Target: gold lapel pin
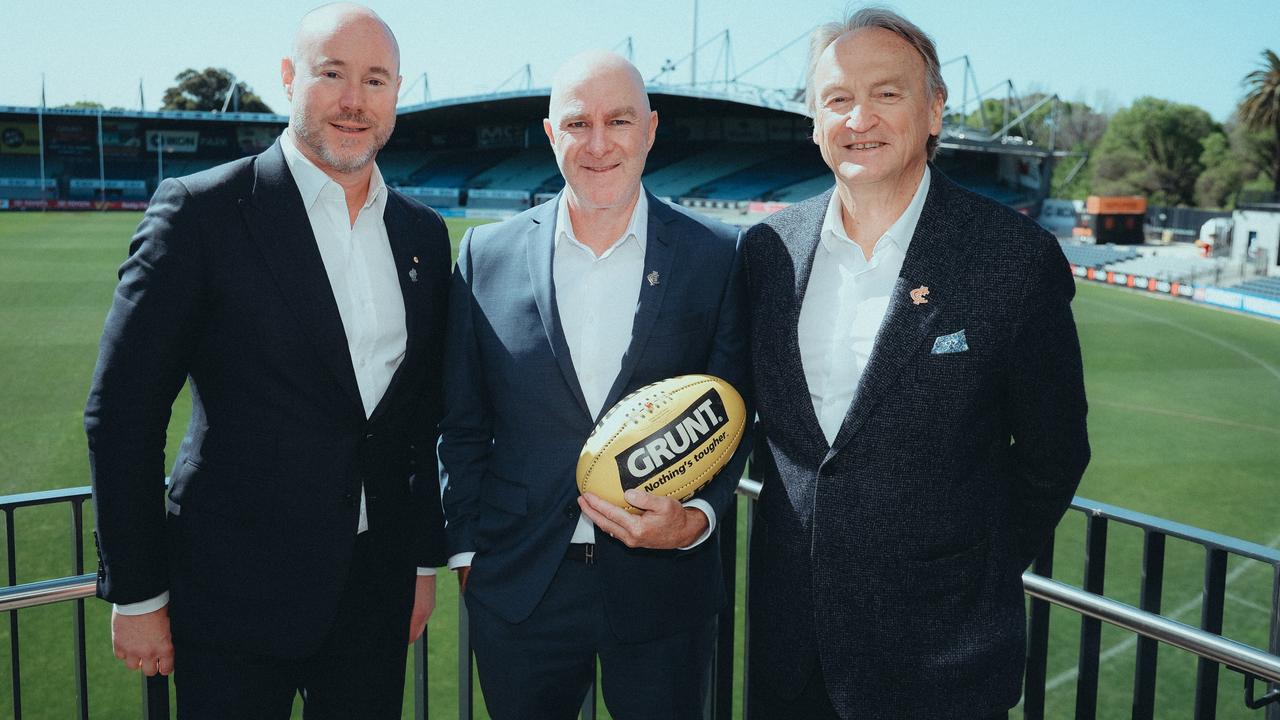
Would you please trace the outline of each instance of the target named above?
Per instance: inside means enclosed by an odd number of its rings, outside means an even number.
[[[929,302],[926,296],[929,294],[929,288],[926,286],[922,286],[915,289],[911,290],[909,294],[914,305],[926,304]]]

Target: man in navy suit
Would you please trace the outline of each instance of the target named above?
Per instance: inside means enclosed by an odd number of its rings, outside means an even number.
[[[711,373],[747,390],[746,328],[736,231],[661,201],[644,190],[640,179],[658,122],[636,68],[615,54],[591,52],[570,60],[554,78],[545,130],[567,185],[557,199],[496,225],[474,228],[462,240],[451,300],[446,370],[446,412],[439,451],[446,477],[444,500],[452,567],[460,568],[480,680],[490,714],[499,719],[573,718],[600,662],[605,702],[615,718],[701,718],[716,613],[724,602],[717,520],[732,500],[746,449],[689,503],[628,491],[627,500],[644,511],[634,517],[592,495],[578,497],[574,473],[581,448],[598,418],[623,396],[648,383],[680,374]]]
[[[933,42],[919,28],[890,11],[867,7],[842,22],[820,26],[813,35],[807,92],[814,119],[813,137],[836,180],[833,190],[780,212],[748,231],[744,249],[752,311],[752,351],[764,478],[752,537],[750,718],[1002,718],[1019,699],[1025,648],[1021,575],[1064,513],[1089,459],[1080,349],[1070,307],[1074,283],[1057,241],[1028,218],[955,185],[929,163],[937,147],[946,95]]]
[[[438,214],[386,187],[373,159],[394,128],[399,52],[389,28],[366,7],[335,3],[305,16],[281,75],[294,112],[281,139],[263,154],[160,184],[130,247],[106,324],[86,414],[100,556],[98,595],[113,603],[113,645],[126,666],[150,674],[175,672],[179,718],[288,718],[295,694],[302,693],[306,717],[400,718],[407,644],[419,636],[434,605],[434,567],[446,560],[435,451],[450,255],[447,232]],[[164,494],[165,439],[171,404],[185,381],[192,391],[192,417]]]

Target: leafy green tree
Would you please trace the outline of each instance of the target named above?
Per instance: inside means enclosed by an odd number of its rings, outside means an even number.
[[[1227,135],[1221,132],[1211,134],[1204,139],[1201,161],[1205,169],[1196,180],[1195,189],[1196,206],[1212,208],[1228,208],[1244,182],[1244,168],[1239,156],[1232,148]]]
[[[1112,117],[1093,157],[1092,190],[1102,195],[1120,195],[1133,194],[1146,196],[1151,203],[1159,205],[1189,205],[1195,202],[1195,184],[1204,168],[1201,157],[1204,152],[1203,140],[1221,129],[1202,108],[1144,96]]]
[[[233,86],[233,75],[224,68],[206,68],[202,73],[192,69],[184,70],[175,77],[178,84],[165,90],[162,110],[189,110],[216,111],[222,109]],[[236,91],[228,107],[229,111],[271,113],[271,109],[244,82],[236,82],[235,87]]]
[[[1269,170],[1274,192],[1280,192],[1280,58],[1273,50],[1263,50],[1263,60],[1260,68],[1248,74],[1243,82],[1249,90],[1239,109],[1240,120],[1249,128],[1258,131],[1270,131],[1272,135],[1271,146],[1271,162]]]
[[[72,103],[68,103],[58,106],[58,108],[81,109],[105,109],[104,105],[98,102],[94,101],[81,100]]]

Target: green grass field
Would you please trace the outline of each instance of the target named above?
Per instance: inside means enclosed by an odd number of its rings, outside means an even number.
[[[1280,545],[1280,503],[1274,490],[1280,465],[1280,324],[1084,283],[1074,304],[1084,350],[1094,456],[1079,495],[1268,545]],[[81,416],[104,314],[138,214],[7,214],[0,214],[0,494],[85,485],[88,481]],[[21,611],[21,658],[24,718],[65,718],[74,714],[72,603]],[[17,581],[26,582],[73,573],[70,513],[65,506],[23,509],[15,514]],[[139,717],[140,692],[136,676],[121,669],[110,652],[107,605],[87,601],[91,713],[100,718]],[[1224,634],[1265,649],[1273,576],[1258,563],[1231,562]],[[434,717],[456,716],[456,584],[447,573],[440,582],[440,605],[430,627],[430,706]],[[1164,613],[1189,624],[1198,623],[1203,554],[1196,548],[1170,540],[1164,590]],[[1048,718],[1073,716],[1078,616],[1053,611]],[[1100,718],[1129,717],[1134,651],[1131,636],[1104,626]],[[1140,576],[1141,534],[1113,524],[1108,549],[1107,595],[1136,605]],[[1190,715],[1195,662],[1188,654],[1164,647],[1159,656],[1158,717],[1179,719]],[[1082,517],[1071,512],[1059,531],[1054,570],[1058,578],[1078,585],[1083,561]],[[1244,707],[1240,675],[1223,670],[1220,677],[1219,718],[1260,718]],[[0,625],[0,717],[10,713],[9,625]],[[175,448],[190,408],[184,396],[176,407],[169,440]],[[466,225],[449,221],[455,244]]]

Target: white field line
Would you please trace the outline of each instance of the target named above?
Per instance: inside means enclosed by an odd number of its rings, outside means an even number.
[[[1100,655],[1099,666],[1135,647],[1138,635],[1134,634],[1105,650]],[[1078,667],[1073,667],[1047,680],[1045,688],[1047,692],[1075,680],[1078,675]],[[1202,595],[1198,594],[1165,616],[1172,619],[1177,619],[1199,607],[1202,601]],[[1256,566],[1264,566],[1260,562],[1247,562],[1239,565],[1226,576],[1226,584],[1227,588],[1242,575]],[[1280,547],[1280,536],[1276,536],[1267,546],[1272,548]],[[1270,609],[1257,606],[1264,612],[1270,614]],[[1226,597],[1233,597],[1230,592]]]
[[[1258,603],[1233,593],[1228,592],[1225,596],[1226,598],[1244,606],[1261,612],[1267,614],[1271,614],[1271,608],[1262,605]]]
[[[1149,321],[1165,324],[1202,338],[1245,357],[1265,369],[1278,380],[1280,380],[1280,369],[1268,363],[1261,358],[1233,343],[1211,334],[1188,326],[1176,321],[1158,317],[1141,311],[1086,299],[1083,302],[1102,306],[1112,311],[1117,311],[1139,317]]]
[[[1089,399],[1089,405],[1098,405],[1120,409],[1180,418],[1273,434],[1280,435],[1280,428],[1246,423],[1232,420],[1141,405],[1094,399]]]

